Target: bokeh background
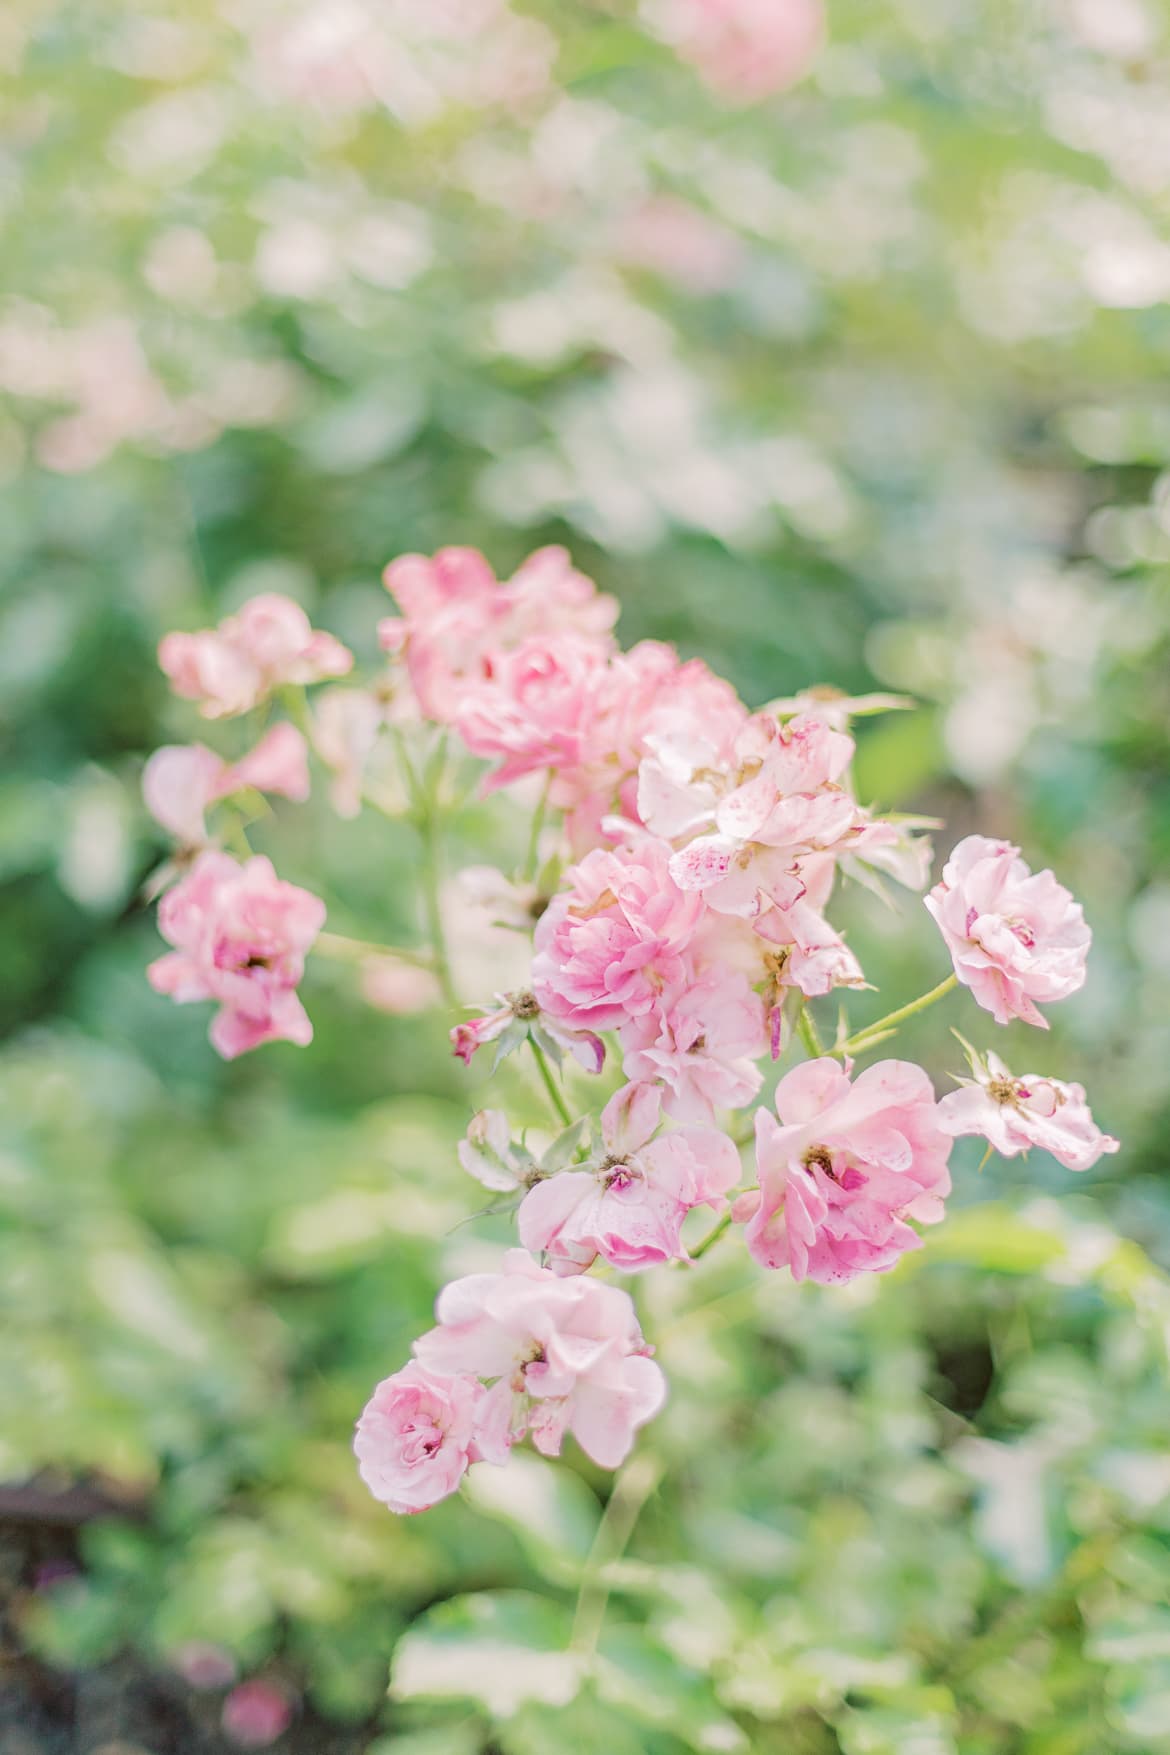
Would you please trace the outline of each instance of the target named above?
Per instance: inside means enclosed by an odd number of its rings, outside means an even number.
[[[695,30],[714,0],[146,0],[9,0],[0,17],[0,1019],[0,1747],[8,1754],[198,1755],[249,1747],[378,1755],[736,1755],[1112,1755],[1170,1750],[1170,1219],[1165,1143],[1170,1026],[1170,10],[1158,0],[832,0],[822,46],[812,0],[762,0],[747,61]],[[1080,895],[1097,934],[1089,984],[1043,1038],[1016,1027],[1007,1058],[1081,1080],[1124,1151],[1078,1179],[1044,1158],[987,1165],[963,1142],[951,1219],[894,1276],[837,1292],[762,1281],[733,1250],[647,1284],[642,1308],[675,1391],[634,1484],[596,1681],[575,1696],[557,1654],[609,1482],[577,1456],[555,1471],[531,1457],[422,1519],[393,1519],[355,1480],[348,1434],[371,1383],[401,1363],[441,1281],[499,1245],[490,1223],[456,1228],[473,1203],[452,1154],[479,1085],[445,1055],[444,1022],[371,1010],[347,970],[315,964],[305,991],[318,1041],[221,1064],[206,1045],[204,1008],[174,1011],[142,979],[158,943],[140,888],[164,850],[138,799],[144,755],[197,729],[153,663],[164,629],[205,625],[260,588],[289,591],[372,664],[386,559],[452,542],[481,545],[501,573],[551,539],[623,601],[623,637],[662,636],[727,673],[753,704],[814,681],[910,691],[922,707],[864,727],[860,789],[890,806],[1009,836]],[[335,929],[396,943],[417,935],[411,831],[307,808],[260,831],[284,876],[329,890]],[[941,945],[913,900],[891,916],[861,896],[848,913],[866,970],[905,998],[946,973]],[[949,1023],[986,1042],[993,1027],[950,999],[910,1039],[942,1087],[958,1063]],[[512,857],[507,807],[468,807],[450,857]]]

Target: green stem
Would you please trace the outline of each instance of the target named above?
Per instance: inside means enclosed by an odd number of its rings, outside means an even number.
[[[535,880],[539,853],[539,838],[544,825],[553,775],[551,767],[547,773],[544,786],[532,820],[531,830],[522,872],[522,881],[531,882]]]
[[[431,957],[427,953],[321,931],[314,942],[314,950],[328,957],[344,961],[360,961],[370,957],[385,957],[429,970],[433,967]]]
[[[440,856],[437,800],[442,781],[444,748],[441,744],[428,764],[425,785],[419,782],[401,733],[396,733],[394,740],[421,843],[420,885],[431,948],[431,963],[446,1004],[454,1008],[460,1003],[451,973],[440,907]]]
[[[802,1004],[796,1019],[797,1029],[803,1043],[812,1059],[823,1056],[825,1051],[815,1024],[806,1004]]]
[[[611,1588],[604,1578],[605,1570],[622,1557],[644,1505],[656,1489],[663,1471],[662,1463],[650,1453],[643,1452],[636,1455],[618,1474],[584,1567],[576,1605],[570,1644],[572,1650],[587,1659],[595,1654],[604,1624]]]
[[[835,1047],[833,1052],[843,1054],[859,1051],[869,1044],[869,1039],[890,1030],[909,1017],[925,1009],[952,991],[958,984],[958,977],[953,973],[942,982],[922,996],[865,1027]]]
[[[539,1073],[554,1107],[565,1127],[572,1126],[573,1118],[566,1104],[564,1097],[555,1080],[542,1049],[530,1036],[529,1045]]]
[[[729,1209],[690,1253],[691,1262],[699,1260],[713,1247],[730,1228],[732,1220]]]

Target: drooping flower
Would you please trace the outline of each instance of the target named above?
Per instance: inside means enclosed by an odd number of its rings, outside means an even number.
[[[192,633],[174,632],[165,635],[159,647],[159,663],[177,695],[200,702],[201,715],[208,718],[233,716],[252,709],[275,688],[284,684],[309,684],[347,674],[353,664],[353,654],[330,634],[314,629],[303,609],[292,600],[275,592],[255,596],[215,628]]]
[[[488,1461],[499,1458],[528,1431],[542,1454],[559,1455],[565,1433],[571,1433],[591,1459],[602,1467],[617,1468],[630,1450],[636,1430],[659,1411],[666,1394],[661,1368],[649,1357],[629,1295],[590,1276],[563,1278],[540,1266],[522,1249],[507,1252],[502,1272],[471,1275],[445,1286],[436,1305],[437,1326],[415,1342],[415,1356],[428,1371],[474,1375],[491,1383],[477,1426],[477,1445]]]
[[[554,898],[536,926],[533,990],[543,1010],[579,1028],[606,1029],[651,1010],[665,987],[683,979],[683,957],[703,914],[701,898],[681,892],[669,876],[670,847],[649,837],[613,852],[597,848],[566,873],[566,888]]]
[[[1093,1119],[1083,1086],[1035,1074],[1013,1075],[998,1056],[989,1052],[985,1058],[972,1058],[974,1080],[963,1079],[961,1088],[944,1096],[939,1103],[939,1124],[949,1136],[980,1135],[1003,1157],[1013,1157],[1034,1148],[1046,1151],[1071,1171],[1088,1171],[1104,1155],[1119,1151],[1120,1141],[1100,1131]]]
[[[181,1004],[211,999],[220,1004],[209,1031],[212,1045],[228,1060],[266,1041],[284,1039],[305,1046],[312,1038],[312,1026],[295,990],[304,970],[304,957],[325,920],[325,905],[311,893],[279,879],[268,859],[257,855],[242,865],[223,852],[208,849],[199,855],[186,877],[163,897],[159,910],[159,930],[175,949],[150,965],[147,973],[153,987]]]
[[[507,994],[495,995],[500,1004],[496,1010],[455,1025],[449,1033],[453,1053],[468,1066],[479,1048],[490,1042],[498,1042],[497,1060],[513,1052],[531,1037],[539,1048],[559,1063],[564,1052],[569,1052],[589,1073],[599,1073],[604,1063],[605,1047],[599,1036],[589,1029],[567,1025],[561,1018],[545,1010],[532,990],[526,989]]]
[[[273,725],[256,746],[238,762],[230,764],[202,744],[164,746],[154,752],[145,764],[142,783],[144,800],[151,815],[185,847],[199,847],[207,841],[205,814],[211,804],[247,787],[302,803],[309,796],[310,782],[305,741],[300,732],[287,721]]]
[[[973,834],[954,847],[940,881],[924,900],[950,951],[958,979],[971,990],[974,999],[1002,1025],[1016,1017],[1043,1029],[1049,1025],[1037,1005],[1063,999],[1083,987],[1091,935],[1080,906],[1049,870],[1033,874],[1014,845]]]
[[[361,1477],[373,1495],[395,1513],[408,1514],[426,1510],[455,1491],[472,1460],[479,1460],[474,1431],[485,1391],[475,1375],[440,1375],[413,1361],[377,1385],[357,1423],[354,1445]]]
[[[811,1278],[822,1284],[844,1283],[861,1273],[891,1269],[903,1253],[921,1245],[908,1220],[931,1224],[941,1218],[950,1183],[947,1164],[952,1142],[941,1127],[930,1079],[918,1065],[892,1060],[876,1063],[851,1083],[848,1070],[824,1056],[800,1065],[782,1079],[775,1095],[778,1120],[764,1107],[756,1112],[756,1145],[760,1192],[744,1233],[750,1252],[765,1268],[789,1267],[795,1279]]]
[[[728,1136],[711,1128],[680,1128],[653,1138],[661,1118],[661,1094],[655,1087],[635,1084],[624,1087],[609,1101],[601,1117],[603,1152],[588,1164],[536,1182],[524,1198],[517,1217],[521,1242],[533,1253],[544,1251],[555,1274],[565,1275],[583,1272],[599,1254],[611,1265],[627,1272],[687,1258],[681,1239],[681,1225],[689,1210],[702,1204],[720,1211],[740,1176],[739,1156]]]
[[[685,979],[667,989],[649,1011],[628,1018],[618,1031],[624,1052],[623,1069],[628,1080],[661,1084],[666,1111],[682,1123],[711,1123],[718,1109],[741,1107],[754,1098],[763,1079],[755,1060],[765,1051],[766,1027],[763,1003],[742,974],[727,969]]]

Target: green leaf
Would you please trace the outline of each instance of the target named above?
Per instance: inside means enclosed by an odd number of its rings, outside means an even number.
[[[463,1493],[476,1510],[507,1524],[514,1530],[530,1561],[544,1576],[557,1583],[575,1584],[594,1539],[600,1518],[600,1505],[588,1485],[562,1462],[553,1463],[517,1449],[504,1469],[486,1464],[472,1468],[466,1479]]]
[[[422,1616],[399,1642],[391,1671],[391,1693],[397,1700],[458,1698],[478,1703],[494,1718],[505,1719],[526,1701],[557,1707],[567,1705],[578,1694],[582,1673],[581,1660],[569,1650],[570,1618],[564,1606],[531,1593],[513,1591],[470,1595],[451,1599]]]

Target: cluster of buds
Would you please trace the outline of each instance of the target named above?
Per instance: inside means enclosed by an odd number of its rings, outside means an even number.
[[[215,719],[284,709],[252,750],[229,760],[199,745],[157,752],[145,773],[148,806],[177,839],[159,923],[174,949],[151,967],[154,986],[178,1000],[217,1000],[211,1041],[226,1056],[278,1037],[305,1044],[312,1030],[296,989],[324,920],[324,905],[249,851],[240,799],[262,792],[307,796],[310,752],[331,771],[334,806],[347,816],[377,796],[379,743],[393,743],[428,854],[429,981],[455,1003],[436,874],[435,727],[484,764],[483,791],[507,788],[535,809],[525,870],[488,885],[513,928],[532,936],[527,978],[451,1028],[452,1051],[468,1065],[486,1043],[501,1057],[525,1050],[557,1111],[560,1135],[537,1156],[497,1108],[476,1115],[459,1152],[462,1167],[514,1211],[519,1243],[497,1271],[447,1285],[411,1361],[379,1385],[359,1421],[356,1448],[363,1479],[396,1512],[420,1511],[453,1492],[472,1463],[501,1465],[522,1438],[555,1455],[568,1433],[598,1465],[617,1467],[667,1392],[626,1291],[591,1270],[631,1274],[688,1262],[736,1231],[759,1266],[830,1285],[892,1268],[943,1215],[954,1137],[975,1133],[1007,1157],[1036,1146],[1081,1171],[1118,1146],[1095,1126],[1080,1085],[1010,1072],[997,1055],[967,1047],[971,1075],[939,1101],[922,1066],[869,1056],[907,1018],[960,984],[996,1022],[1048,1027],[1043,1008],[1082,987],[1090,936],[1080,907],[1049,871],[1033,875],[1014,846],[975,835],[959,843],[925,900],[954,963],[939,986],[875,1023],[823,1046],[809,1002],[867,984],[858,959],[828,915],[841,879],[926,889],[932,857],[924,820],[880,816],[857,799],[851,781],[854,718],[908,703],[817,689],[751,712],[705,664],[651,641],[623,651],[612,634],[617,610],[558,548],[538,551],[506,582],[476,552],[456,549],[394,561],[385,579],[401,610],[378,629],[391,671],[370,687],[331,688],[312,703],[305,687],[343,674],[350,655],[283,600],[256,600],[214,632],[166,637],[161,658],[178,691]],[[618,1089],[574,1116],[558,1072],[568,1054],[593,1079],[620,1067]],[[702,1240],[687,1244],[696,1207],[715,1215]],[[797,1051],[766,1102],[760,1100],[770,1068]],[[740,1150],[754,1137],[755,1180],[746,1180]],[[205,826],[212,807],[227,815],[219,835]]]

